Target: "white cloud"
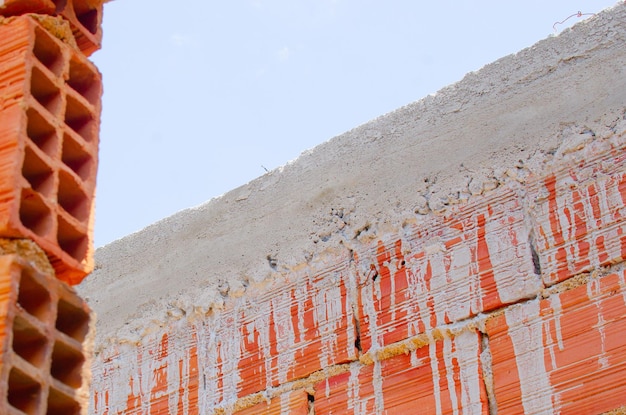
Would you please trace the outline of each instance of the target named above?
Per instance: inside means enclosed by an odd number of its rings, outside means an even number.
[[[338,0],[330,0],[328,1],[327,2],[327,10],[329,14],[330,17],[332,18],[336,17],[337,13]]]
[[[286,62],[289,58],[290,54],[290,49],[286,46],[285,46],[276,53],[278,60],[282,62]]]
[[[192,40],[191,36],[179,33],[173,33],[169,38],[169,43],[175,46],[184,46],[190,44]]]

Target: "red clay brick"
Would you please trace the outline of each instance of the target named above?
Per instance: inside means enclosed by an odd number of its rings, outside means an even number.
[[[522,304],[509,307],[503,314],[487,321],[487,329],[492,358],[494,387],[499,413],[559,413],[564,414],[601,413],[626,405],[626,326],[626,279],[623,271],[590,282],[574,289],[553,295],[541,301],[535,300]]]
[[[80,50],[87,56],[89,56],[101,47],[102,37],[102,22],[103,0],[68,0],[64,9],[59,13],[70,22],[75,39]]]
[[[28,415],[59,413],[72,415],[86,412],[88,392],[88,368],[85,364],[88,353],[83,349],[90,329],[90,311],[82,300],[64,283],[31,267],[28,261],[16,255],[2,255],[0,259],[0,296],[2,300],[0,311],[0,349],[2,353],[0,372],[0,413],[18,413],[16,409]]]
[[[0,16],[13,16],[31,13],[43,14],[52,16],[59,15],[69,22],[78,47],[83,54],[89,56],[101,47],[102,35],[101,23],[102,23],[103,0],[69,0],[65,1],[57,0],[5,0],[3,5],[0,9]]]
[[[294,415],[308,415],[309,411],[308,394],[304,391],[300,390],[282,394],[281,396],[273,398],[268,402],[263,402],[246,409],[234,412],[235,415],[281,415],[285,414]]]
[[[626,151],[622,148],[607,151],[577,164],[563,168],[548,176],[537,179],[531,183],[528,198],[531,203],[534,233],[544,281],[545,285],[551,285],[598,266],[603,266],[622,261],[626,258],[626,178]]]
[[[3,104],[0,114],[0,138],[3,144],[0,148],[0,237],[24,237],[34,240],[47,252],[59,278],[70,284],[78,284],[93,268],[93,239],[92,235],[93,205],[97,165],[98,135],[102,86],[99,72],[87,59],[53,37],[30,17],[17,17],[0,26],[0,94]]]
[[[539,277],[535,275],[521,200],[513,189],[504,187],[477,201],[452,210],[444,217],[430,217],[423,223],[411,228],[405,236],[391,243],[378,242],[378,247],[357,256],[360,282],[359,297],[361,343],[364,353],[373,347],[384,346],[424,332],[431,328],[461,320],[489,310],[536,295],[541,286]]]
[[[444,413],[487,414],[488,408],[482,375],[480,359],[480,334],[476,332],[465,332],[456,337],[433,342],[406,355],[401,355],[366,366],[355,365],[351,372],[332,377],[315,385],[315,415],[342,413],[366,414],[377,413],[393,414],[424,413],[430,414]]]

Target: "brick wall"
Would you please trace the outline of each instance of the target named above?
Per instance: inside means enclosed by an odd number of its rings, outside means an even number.
[[[409,413],[417,407],[428,413],[490,413],[490,406],[504,413],[604,413],[626,405],[626,271],[622,263],[626,252],[626,164],[626,120],[621,121],[618,133],[586,145],[570,163],[547,167],[545,175],[529,177],[525,183],[507,183],[440,216],[430,215],[396,233],[378,237],[350,255],[332,254],[264,287],[195,322],[182,319],[147,336],[135,347],[119,346],[103,350],[93,370],[98,374],[92,397],[94,414],[134,413],[185,414],[230,412],[241,413],[308,413],[311,405],[317,413]]]
[[[623,4],[557,38],[548,39],[526,51],[498,62],[498,82],[493,82],[493,66],[470,76],[457,86],[330,141],[276,175],[269,175],[202,208],[185,212],[102,250],[94,280],[87,279],[80,288],[101,317],[91,396],[91,414],[373,414],[622,413],[626,411],[626,203],[626,85],[624,81],[626,8]],[[459,166],[430,176],[408,161],[414,152],[417,161],[433,147],[441,150],[437,164],[455,157],[450,146],[468,146]],[[477,95],[467,109],[446,111],[458,96]],[[248,203],[235,224],[219,229],[240,203]],[[338,176],[319,173],[341,163],[350,165]],[[345,154],[364,152],[368,163],[355,163]],[[414,143],[416,135],[425,138],[408,151],[397,150],[407,141]],[[275,197],[288,208],[264,208]],[[491,140],[491,144],[473,154],[473,144]],[[295,183],[291,193],[280,192],[290,179]],[[445,174],[452,176],[451,187],[441,188]],[[263,260],[249,264],[243,258],[257,255]],[[327,212],[326,221],[316,214],[318,205]],[[475,165],[479,162],[490,171],[485,177]],[[299,226],[303,216],[311,221],[309,229]],[[490,131],[502,138],[504,145],[486,135]],[[347,149],[342,157],[330,152],[335,148]],[[382,141],[387,151],[371,150]],[[310,247],[294,254],[294,245]],[[407,183],[401,192],[392,183]],[[144,292],[164,293],[144,298]],[[508,105],[503,114],[493,109]]]
[[[317,413],[407,413],[418,407],[429,413],[489,413],[490,405],[502,413],[603,413],[626,405],[626,276],[623,261],[626,250],[626,130],[626,121],[621,121],[619,133],[585,146],[574,160],[521,183],[507,183],[440,216],[430,215],[392,235],[378,236],[351,257],[329,254],[320,262],[294,272],[286,280],[272,281],[261,291],[244,297],[192,324],[183,319],[145,337],[135,348],[110,348],[102,353],[94,369],[98,374],[93,394],[93,413],[212,413],[255,405],[239,413],[308,413],[310,404]]]

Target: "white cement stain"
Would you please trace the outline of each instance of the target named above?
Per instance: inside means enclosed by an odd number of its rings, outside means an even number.
[[[438,366],[438,361],[436,347],[436,343],[432,337],[430,343],[428,346],[431,370],[432,376],[433,392],[435,403],[436,415],[441,415],[442,413],[441,391],[440,388],[440,376]]]
[[[553,316],[558,347],[560,351],[563,351],[564,349],[563,339],[561,325],[561,320],[562,308],[560,299],[560,295],[554,295],[549,298],[550,305],[553,311]]]
[[[430,290],[429,294],[433,296],[433,304],[435,319],[434,325],[429,321],[424,322],[427,327],[436,327],[440,325],[446,324],[446,314],[448,310],[447,293],[447,288],[446,273],[444,261],[445,256],[444,252],[440,251],[427,256],[432,270],[432,277],[430,281]]]
[[[280,397],[280,401],[281,409],[280,415],[289,415],[291,412],[291,395],[287,393],[283,393]]]
[[[484,405],[481,401],[481,391],[483,387],[479,374],[481,373],[481,365],[478,357],[480,352],[479,340],[479,336],[476,332],[470,331],[465,331],[454,338],[455,348],[455,352],[458,362],[460,375],[459,380],[461,384],[461,402],[460,407],[464,415],[479,415],[483,414]]]
[[[385,405],[383,387],[382,365],[380,361],[375,360],[373,366],[372,385],[374,392],[374,398],[375,414],[378,415],[383,414],[385,410]]]
[[[456,393],[456,386],[455,377],[456,367],[455,362],[458,362],[455,346],[455,342],[450,338],[445,338],[443,341],[443,354],[442,358],[444,362],[445,372],[445,376],[447,384],[447,389],[451,404],[452,414],[455,415],[459,415],[459,406],[458,397]],[[437,388],[437,384],[435,384],[435,389]]]
[[[277,364],[277,373],[278,371],[277,381],[281,384],[288,381],[289,370],[293,369],[295,362],[295,350],[294,346],[296,342],[295,332],[292,323],[291,306],[292,304],[291,293],[287,291],[286,292],[278,293],[272,298],[271,302],[274,320],[276,340]]]
[[[421,333],[420,322],[427,326],[429,319],[429,309],[426,303],[429,291],[427,283],[425,279],[424,266],[421,267],[422,261],[415,260],[411,260],[407,262],[407,269],[406,273],[408,282],[407,295],[410,301],[402,307],[409,316],[415,316],[408,319],[408,336],[414,336]]]
[[[507,200],[501,207],[503,211],[500,217],[487,218],[485,225],[485,239],[493,266],[493,272],[496,289],[501,301],[505,304],[512,303],[537,294],[541,288],[540,277],[534,276],[531,253],[528,245],[529,235],[528,229],[524,222],[524,215],[516,200]]]
[[[471,257],[471,252],[466,243],[460,243],[451,250],[450,255],[450,267],[447,278],[450,282],[449,288],[448,305],[447,313],[451,321],[457,321],[469,317],[473,311],[472,308],[472,297],[479,286],[479,282],[477,278],[472,278],[470,269]]]
[[[423,365],[424,363],[417,355],[416,350],[415,350],[411,352],[410,353],[410,361],[411,367],[418,367]]]
[[[350,375],[348,380],[347,389],[347,398],[348,396],[347,408],[353,410],[354,415],[367,415],[367,406],[368,400],[361,397],[360,394],[360,382],[359,377],[361,366],[355,365],[350,366]]]
[[[564,349],[560,320],[562,312],[561,304],[559,295],[553,295],[548,300],[552,309],[552,316],[544,321],[543,328],[543,335],[545,339],[545,346],[550,355],[551,370],[557,369],[557,365],[555,347],[558,347],[559,351],[563,351]],[[554,327],[554,337],[553,334],[553,325]]]
[[[338,338],[337,331],[344,316],[344,303],[345,299],[342,295],[338,282],[338,275],[332,275],[332,285],[325,287],[320,287],[316,289],[313,297],[313,301],[315,312],[315,324],[318,329],[321,339],[321,349],[319,355],[319,365],[323,368],[336,363],[334,358],[338,353]],[[349,323],[353,322],[350,318]]]
[[[606,333],[605,331],[606,321],[603,314],[602,293],[602,289],[600,280],[594,279],[587,284],[587,296],[596,309],[597,319],[597,323],[592,327],[597,330],[600,337],[600,353],[598,353],[598,369],[605,369],[609,367],[609,357],[606,351]]]
[[[554,394],[544,362],[544,346],[542,336],[542,322],[540,318],[540,304],[538,300],[533,300],[519,306],[511,306],[505,310],[505,319],[509,328],[508,333],[512,341],[522,394],[521,398],[525,413],[542,414],[552,414],[558,412],[558,408],[553,407],[551,398]]]

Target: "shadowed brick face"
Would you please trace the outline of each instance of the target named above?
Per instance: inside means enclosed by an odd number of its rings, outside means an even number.
[[[594,23],[568,32],[572,43],[555,36],[521,55],[555,63],[536,66],[512,56],[429,99],[357,128],[349,151],[367,153],[369,162],[314,186],[317,196],[281,196],[289,209],[269,213],[260,202],[277,195],[282,181],[292,180],[299,185],[320,165],[343,162],[346,153],[326,154],[331,142],[277,173],[258,180],[260,184],[154,226],[108,249],[97,274],[111,285],[92,285],[90,294],[108,317],[118,319],[123,327],[107,324],[94,364],[90,411],[93,415],[150,414],[282,414],[586,414],[623,413],[626,405],[626,106],[623,77],[626,5],[622,4]],[[96,121],[100,86],[86,87],[99,79],[92,66],[61,47],[30,19],[15,22],[26,34],[23,42],[9,47],[25,56],[26,66],[5,64],[1,77],[12,80],[6,107],[15,113],[0,125],[5,135],[0,155],[17,179],[4,185],[0,206],[10,219],[4,226],[8,237],[14,231],[59,244],[60,260],[80,245],[59,243],[81,234],[80,200],[91,198],[95,145],[81,121]],[[78,386],[80,354],[64,336],[47,335],[37,309],[25,311],[8,300],[2,304],[7,322],[3,342],[17,332],[5,377],[15,390],[63,403],[61,385]],[[430,176],[408,175],[398,143],[420,155],[441,140],[439,147],[496,142],[482,127],[510,132],[519,140],[506,141],[516,149],[501,156],[487,177],[458,164],[445,163]],[[265,215],[290,225],[305,217],[315,232],[293,235],[271,233],[271,254],[241,270],[237,261],[267,248],[251,247],[252,230]],[[599,87],[607,76],[613,83],[584,102],[603,102],[592,121],[582,107],[566,107],[558,92],[534,101],[527,98],[543,88]],[[152,296],[134,308],[110,295],[127,289],[125,282],[137,288],[128,292],[139,297],[149,284],[164,284],[177,293]],[[248,204],[259,209],[236,225],[245,230],[223,247],[229,229],[212,232],[227,215],[244,215],[234,207]],[[360,183],[358,178],[385,163],[387,186]],[[531,149],[526,131],[511,132],[537,120],[540,139],[550,143]],[[434,184],[448,173],[463,182],[443,197]],[[506,96],[509,101],[526,95],[523,108],[507,106],[511,113],[493,115]],[[56,370],[53,356],[48,384],[47,359],[55,354],[76,371]],[[312,208],[292,213],[289,208],[318,204],[333,217],[310,215]],[[53,293],[37,289],[36,304],[56,304]],[[51,53],[36,55],[38,40],[61,52],[62,59]],[[615,65],[601,77],[588,71],[600,63]],[[383,142],[393,157],[367,151]],[[472,100],[468,106],[445,100],[462,96]],[[198,293],[183,289],[181,281],[193,281]],[[74,332],[72,319],[54,328]],[[69,301],[57,310],[72,310],[78,303]],[[76,232],[62,233],[61,219]],[[462,178],[445,169],[468,170]],[[279,255],[289,242],[299,248]],[[427,181],[432,184],[429,193],[418,191]],[[491,90],[485,86],[501,82],[502,89]],[[394,179],[407,185],[389,189]],[[369,204],[373,192],[385,195]],[[590,36],[603,44],[584,44]],[[74,203],[62,203],[64,191]],[[198,268],[186,266],[191,261],[201,262]],[[10,405],[27,407],[16,399]]]
[[[48,253],[59,278],[71,284],[77,284],[93,267],[92,255],[93,247],[92,235],[93,203],[97,165],[98,135],[102,86],[99,72],[86,58],[48,33],[37,21],[30,17],[18,17],[0,26],[0,94],[4,98],[0,117],[0,235],[4,237],[27,237],[35,241]]]

